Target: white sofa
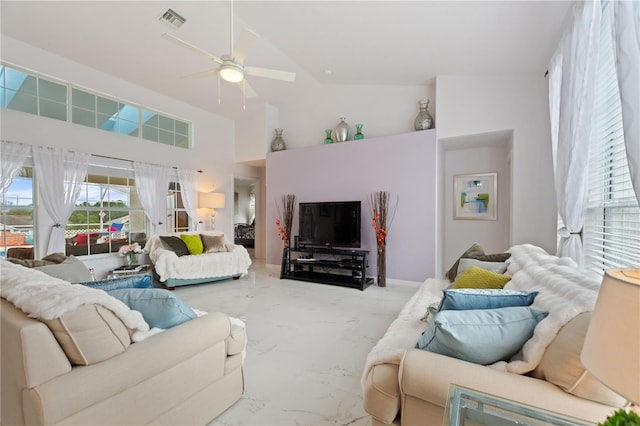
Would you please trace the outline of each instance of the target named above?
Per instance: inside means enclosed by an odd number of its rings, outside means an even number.
[[[2,358],[1,363],[1,424],[6,425],[52,425],[56,424],[95,425],[137,425],[148,424],[205,425],[239,399],[244,391],[242,360],[247,338],[244,329],[222,313],[209,313],[152,336],[141,315],[101,290],[90,289],[91,299],[86,297],[86,287],[80,284],[73,285],[40,272],[1,261],[0,278],[2,297],[0,304]],[[62,288],[57,298],[66,304],[66,308],[44,296],[50,287]],[[44,299],[51,301],[44,310],[38,310],[34,304]],[[15,288],[30,285],[33,298]],[[82,301],[76,302],[76,295],[84,295]]]
[[[579,360],[582,344],[597,294],[598,282],[584,277],[571,260],[550,255],[540,248],[530,245],[512,246],[506,274],[513,277],[505,289],[540,291],[532,306],[548,311],[549,315],[537,325],[531,338],[509,362],[501,361],[489,366],[480,365],[415,348],[416,343],[428,324],[422,320],[428,307],[442,299],[444,289],[452,285],[448,280],[428,279],[405,306],[384,335],[368,355],[362,378],[365,410],[371,415],[373,425],[393,424],[400,425],[442,425],[450,383],[597,423],[602,421],[616,409],[623,406],[626,402],[601,384],[586,371]]]
[[[145,247],[154,266],[154,270],[163,284],[169,288],[179,286],[211,282],[232,278],[236,279],[246,274],[251,264],[251,259],[247,251],[243,246],[233,244],[225,238],[223,233],[214,231],[206,232],[186,232],[163,235],[164,236],[180,236],[180,234],[196,235],[200,234],[212,236],[221,236],[224,240],[224,250],[196,255],[187,255],[179,256],[173,251],[164,247],[159,235],[152,236]]]

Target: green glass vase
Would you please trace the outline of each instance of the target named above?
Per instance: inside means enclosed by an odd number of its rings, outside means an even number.
[[[356,133],[354,136],[354,140],[359,140],[364,139],[364,135],[362,132],[362,130],[363,124],[357,123],[356,126]]]
[[[326,135],[324,140],[324,144],[332,144],[333,142],[332,136],[331,138],[332,129],[326,129],[325,131]]]

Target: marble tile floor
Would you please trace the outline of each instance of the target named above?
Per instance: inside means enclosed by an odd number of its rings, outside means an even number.
[[[247,325],[248,345],[244,371],[245,375],[245,393],[239,401],[211,422],[210,426],[261,425],[338,425],[361,426],[370,424],[370,419],[362,407],[362,394],[360,380],[367,354],[417,289],[420,283],[402,282],[390,282],[383,288],[372,285],[364,291],[321,284],[279,279],[279,273],[266,268],[263,261],[255,262],[248,275],[236,281],[231,280],[176,289],[176,295],[195,308],[209,312],[220,311],[245,320]]]

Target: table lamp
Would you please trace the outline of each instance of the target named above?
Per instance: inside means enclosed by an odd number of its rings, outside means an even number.
[[[211,209],[211,230],[215,229],[215,214],[216,216],[215,208],[225,208],[225,193],[205,192],[199,192],[198,207]]]
[[[636,406],[640,406],[640,269],[613,269],[605,272],[581,354],[581,361],[589,372],[601,382]]]

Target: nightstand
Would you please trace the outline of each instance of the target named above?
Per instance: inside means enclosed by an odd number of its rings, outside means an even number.
[[[449,393],[442,426],[483,426],[504,426],[525,425],[538,426],[547,425],[570,426],[594,426],[595,424],[587,421],[570,417],[492,395],[451,384],[449,388]]]

